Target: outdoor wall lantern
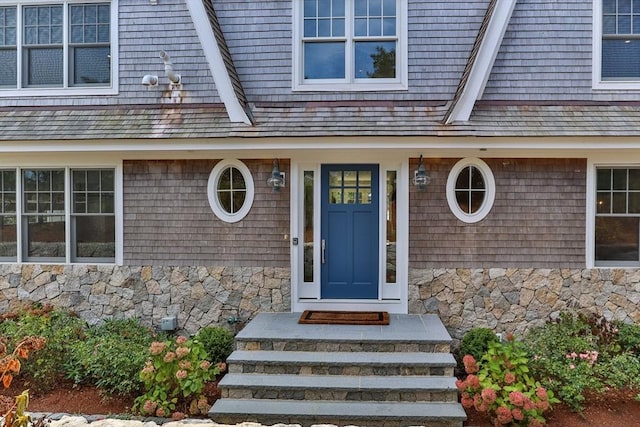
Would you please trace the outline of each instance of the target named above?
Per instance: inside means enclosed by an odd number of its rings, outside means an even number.
[[[424,156],[420,155],[418,168],[414,173],[413,184],[417,187],[419,191],[425,191],[426,187],[430,183],[431,179],[427,174],[423,162],[423,157]]]
[[[279,162],[276,158],[273,161],[273,169],[271,175],[267,180],[267,185],[271,186],[274,192],[279,192],[281,188],[285,186],[285,176],[284,172],[281,172],[279,168]]]

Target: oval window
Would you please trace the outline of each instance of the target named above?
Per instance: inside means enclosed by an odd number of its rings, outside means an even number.
[[[450,173],[447,182],[447,200],[451,210],[457,218],[466,223],[475,223],[485,218],[491,209],[493,205],[495,197],[495,183],[493,175],[489,167],[484,161],[474,158],[461,160],[455,164]]]
[[[217,217],[226,222],[231,223],[237,222],[243,219],[248,213],[253,202],[254,194],[254,188],[252,176],[245,164],[237,160],[222,160],[213,169],[210,175],[208,183],[208,197],[211,208]]]

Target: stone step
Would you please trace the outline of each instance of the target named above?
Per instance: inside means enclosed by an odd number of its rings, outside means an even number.
[[[209,417],[219,423],[232,424],[248,421],[271,425],[281,423],[308,426],[315,424],[333,424],[338,426],[353,425],[372,427],[405,427],[411,425],[417,425],[433,427],[462,427],[466,415],[459,403],[439,403],[423,402],[417,403],[395,402],[354,402],[336,401],[270,400],[253,399],[249,401],[242,399],[218,399],[209,413]]]
[[[320,376],[290,375],[235,374],[229,373],[220,382],[218,386],[222,391],[222,398],[241,399],[266,399],[322,401],[329,400],[355,401],[406,402],[457,402],[457,390],[454,377],[419,377],[389,376],[384,377],[372,376]]]
[[[374,352],[334,352],[264,351],[234,351],[228,359],[229,373],[295,374],[308,375],[389,375],[453,376],[456,362],[453,356],[449,353],[430,353],[410,352],[396,353]]]
[[[309,351],[342,352],[450,352],[451,338],[440,319],[434,315],[390,315],[390,324],[382,326],[344,325],[319,325],[297,324],[299,313],[261,313],[241,331],[236,336],[236,350],[261,351]]]

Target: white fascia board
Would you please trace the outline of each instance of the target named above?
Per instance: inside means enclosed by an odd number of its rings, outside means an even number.
[[[465,122],[469,120],[471,114],[476,101],[481,98],[499,50],[517,0],[497,0],[494,10],[487,27],[486,33],[479,48],[474,62],[461,96],[453,109],[446,122],[448,124],[455,122]]]
[[[203,50],[211,71],[219,96],[224,104],[231,122],[238,123],[252,124],[248,116],[236,95],[229,75],[223,59],[212,28],[207,16],[202,0],[187,0],[186,2],[188,7]]]

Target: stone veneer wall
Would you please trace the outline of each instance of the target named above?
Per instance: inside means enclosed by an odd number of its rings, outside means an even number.
[[[177,316],[178,328],[192,334],[206,326],[227,324],[227,317],[239,317],[243,322],[260,312],[275,312],[290,311],[290,269],[267,267],[189,267],[112,266],[7,264],[0,266],[0,313],[7,311],[12,305],[27,301],[52,304],[57,307],[72,309],[81,317],[91,323],[97,323],[102,319],[136,317],[146,324],[159,328],[162,317]]]
[[[226,325],[228,317],[237,317],[245,322],[259,312],[290,312],[291,286],[289,269],[268,267],[209,267],[115,266],[0,264],[0,313],[7,311],[12,305],[27,301],[46,303],[73,310],[90,323],[96,323],[102,319],[136,317],[146,323],[157,327],[164,316],[177,316],[179,329],[193,334],[206,325]],[[513,332],[519,335],[564,311],[585,311],[613,319],[640,323],[640,269],[410,269],[409,314],[431,313],[439,315],[454,338],[460,338],[473,327],[488,327],[500,332]]]
[[[522,336],[531,327],[542,325],[548,319],[557,317],[561,312],[572,311],[592,313],[605,318],[640,323],[640,269],[514,269],[493,268],[489,269],[414,269],[410,271],[409,298],[409,312],[438,314],[454,338],[462,338],[465,332],[475,327],[487,327],[499,332],[511,332]]]

